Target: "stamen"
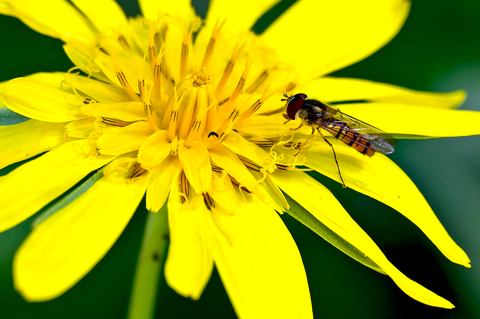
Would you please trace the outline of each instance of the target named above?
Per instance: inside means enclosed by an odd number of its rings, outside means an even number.
[[[179,116],[182,120],[179,123],[178,131],[178,135],[180,139],[186,139],[191,128],[193,123],[196,110],[195,111],[195,106],[197,98],[198,90],[196,87],[189,87],[185,93],[184,103],[180,103],[180,112]]]
[[[222,173],[223,171],[224,170],[220,167],[215,165],[216,164],[211,164],[212,170],[213,171],[218,173]]]
[[[230,179],[233,184],[239,187],[239,189],[244,191],[248,193],[249,194],[251,194],[251,191],[250,191],[239,183],[235,178],[230,175],[228,175]]]
[[[269,85],[267,85],[264,90],[263,94],[259,100],[258,100],[249,108],[240,115],[239,121],[242,121],[247,118],[254,114],[264,103],[267,100],[273,95],[273,92],[269,93],[267,93],[269,89]]]
[[[181,178],[181,196],[182,194],[181,199],[182,203],[185,203],[187,200],[188,202],[189,194],[189,183],[184,171],[182,171]]]
[[[216,91],[215,89],[215,94],[218,98],[221,94],[223,89],[229,78],[231,74],[237,59],[241,52],[245,46],[245,44],[243,44],[239,49],[238,47],[238,43],[237,43],[231,58],[227,64],[224,71],[223,75],[217,86]]]
[[[128,122],[117,119],[104,117],[103,116],[102,121],[103,123],[109,125],[121,127],[125,127],[135,122]]]
[[[129,49],[130,47],[128,43],[123,35],[119,35],[118,40],[124,47]]]
[[[204,202],[208,210],[211,210],[212,206],[214,209],[215,205],[213,198],[208,194],[210,193],[202,193],[203,199],[204,197]]]
[[[246,93],[253,93],[267,80],[270,75],[270,71],[268,70],[264,70],[256,80],[246,89]]]
[[[140,100],[139,99],[137,95],[133,90],[129,84],[124,74],[119,67],[117,61],[115,61],[115,68],[117,77],[120,83],[126,92],[132,100],[136,101]]]
[[[222,108],[223,109],[227,111],[231,111],[231,108],[238,97],[243,90],[249,73],[250,68],[252,64],[252,61],[247,61],[245,67],[245,69],[234,91]]]
[[[150,125],[152,128],[154,132],[159,131],[159,128],[156,122],[156,116],[151,104],[149,103],[145,103],[144,106],[144,110]]]
[[[185,23],[185,27],[184,34],[182,43],[181,60],[181,65],[180,76],[182,77],[185,75],[187,67],[189,49],[189,45],[192,35],[192,29],[189,31],[187,31],[187,26]]]
[[[149,39],[148,37],[149,43],[149,52],[150,62],[152,70],[153,73],[154,72],[156,59],[155,48],[155,33],[156,35],[155,28],[155,23],[152,23],[149,29]]]
[[[177,125],[178,115],[179,104],[183,102],[183,95],[181,96],[180,101],[177,102],[177,93],[175,88],[174,90],[174,94],[170,101],[171,105],[170,107],[171,111],[169,117],[165,116],[164,118],[164,123],[163,127],[166,127],[167,125],[165,122],[168,118],[168,132],[170,140],[173,140],[176,136],[176,129]]]
[[[134,165],[139,166],[135,168],[135,169],[129,177],[129,179],[134,179],[140,176],[147,171],[147,170],[142,167],[141,167],[138,163]]]
[[[261,171],[263,167],[254,162],[247,158],[238,154],[237,155],[238,157],[247,168],[255,171],[260,172]]]
[[[216,24],[215,24],[213,32],[207,47],[202,64],[202,68],[208,68],[209,63],[213,53],[216,41],[217,38],[220,31],[224,24],[225,24],[226,20],[222,20],[224,21],[219,25],[218,24],[219,21],[217,20]]]

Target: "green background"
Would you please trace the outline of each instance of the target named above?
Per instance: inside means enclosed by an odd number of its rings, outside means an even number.
[[[471,270],[449,262],[425,236],[422,232],[397,212],[376,201],[340,186],[319,175],[314,176],[328,186],[363,229],[371,236],[395,265],[409,277],[454,303],[457,309],[447,310],[428,307],[409,298],[388,278],[370,270],[344,255],[288,216],[283,217],[298,245],[303,258],[310,286],[314,312],[317,318],[480,318],[480,212],[480,136],[431,140],[402,140],[391,157],[412,179],[424,195],[451,236],[468,254],[472,262]],[[440,91],[467,90],[470,96],[461,108],[480,111],[480,2],[475,0],[441,1],[413,1],[410,17],[398,36],[381,50],[365,60],[334,74],[396,84],[418,90]],[[29,231],[31,219],[10,230],[0,234],[0,318],[124,318],[146,214],[145,209],[139,209],[121,237],[104,259],[77,285],[62,296],[52,301],[41,303],[27,303],[14,291],[11,272],[14,253]],[[60,41],[37,34],[14,18],[0,16],[0,81],[41,71],[65,71],[72,66],[63,52]],[[231,318],[235,315],[218,276],[215,272],[200,300],[192,301],[181,297],[164,285],[158,296],[157,318]],[[133,1],[120,1],[130,15],[139,13],[137,4]],[[268,15],[255,27],[260,31],[275,16],[275,12]],[[200,15],[205,13],[207,1],[197,1]],[[445,119],[445,128],[464,124]],[[282,11],[289,3],[283,3],[275,9]]]

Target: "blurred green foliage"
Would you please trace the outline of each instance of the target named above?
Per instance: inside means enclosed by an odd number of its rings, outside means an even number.
[[[371,236],[395,265],[409,277],[454,303],[457,309],[449,310],[431,308],[409,298],[389,279],[357,263],[334,248],[288,216],[283,216],[298,245],[303,258],[310,286],[314,311],[318,318],[480,318],[480,252],[479,248],[480,206],[480,137],[468,137],[431,140],[402,141],[391,158],[412,178],[452,237],[467,253],[472,261],[472,270],[450,263],[417,228],[402,216],[379,202],[345,189],[318,174],[314,176],[328,186],[354,218]],[[335,73],[336,76],[355,77],[396,84],[418,90],[447,91],[466,88],[470,97],[461,108],[480,111],[480,19],[480,2],[474,0],[438,1],[414,1],[409,18],[398,36],[381,50],[365,60]],[[27,303],[14,291],[11,272],[14,253],[28,233],[32,218],[13,229],[0,234],[0,318],[102,318],[125,318],[133,273],[147,211],[140,208],[117,243],[100,263],[72,289],[57,299],[43,303]],[[62,50],[60,41],[37,34],[14,18],[0,16],[0,81],[42,71],[67,71],[72,65]],[[233,318],[235,315],[218,276],[215,272],[200,301],[192,301],[181,297],[170,289],[159,292],[157,318]],[[118,0],[131,16],[140,13],[137,4],[132,0]],[[273,11],[256,25],[256,31],[264,28],[275,15]],[[205,14],[208,0],[195,1],[201,15]],[[462,124],[445,119],[445,128]],[[281,10],[287,8],[291,1],[280,4],[276,9]]]

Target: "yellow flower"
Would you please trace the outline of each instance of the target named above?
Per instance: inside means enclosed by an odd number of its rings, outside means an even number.
[[[212,1],[204,24],[195,14],[188,1],[139,0],[143,16],[128,20],[115,1],[50,0],[47,4],[33,0],[0,0],[0,13],[17,17],[36,31],[65,41],[64,50],[77,68],[66,73],[41,73],[0,84],[4,107],[31,119],[19,124],[0,127],[0,168],[45,153],[0,178],[0,230],[6,230],[20,223],[69,190],[92,172],[96,172],[59,202],[44,213],[14,259],[15,288],[29,301],[45,301],[61,295],[90,271],[116,241],[146,193],[146,209],[168,215],[171,242],[164,271],[168,284],[182,296],[199,299],[215,265],[239,317],[312,317],[308,285],[300,254],[278,213],[288,212],[320,235],[322,225],[331,230],[332,242],[352,257],[389,277],[409,296],[431,306],[450,308],[454,305],[406,277],[389,262],[370,237],[352,219],[329,191],[303,171],[313,169],[340,182],[330,146],[320,138],[312,138],[306,147],[304,142],[311,137],[309,128],[291,131],[300,124],[294,121],[284,124],[282,94],[304,92],[327,102],[342,102],[341,111],[407,138],[426,138],[480,134],[480,113],[451,110],[465,99],[464,92],[438,94],[412,91],[390,85],[354,79],[328,77],[327,74],[365,58],[387,43],[400,29],[409,12],[409,0],[338,1],[303,0],[294,5],[259,36],[248,31],[255,21],[278,1]],[[346,186],[389,205],[415,223],[451,261],[469,267],[469,258],[451,239],[417,188],[399,167],[381,153],[368,157],[331,137]],[[447,131],[442,123],[446,120],[464,124]]]

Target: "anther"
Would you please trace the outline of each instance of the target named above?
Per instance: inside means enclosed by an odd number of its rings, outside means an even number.
[[[208,68],[209,63],[213,53],[216,41],[217,38],[220,31],[224,24],[225,24],[226,20],[222,20],[224,21],[219,25],[218,26],[219,21],[217,20],[216,24],[215,24],[213,32],[207,47],[202,64],[203,69],[204,68]]]

